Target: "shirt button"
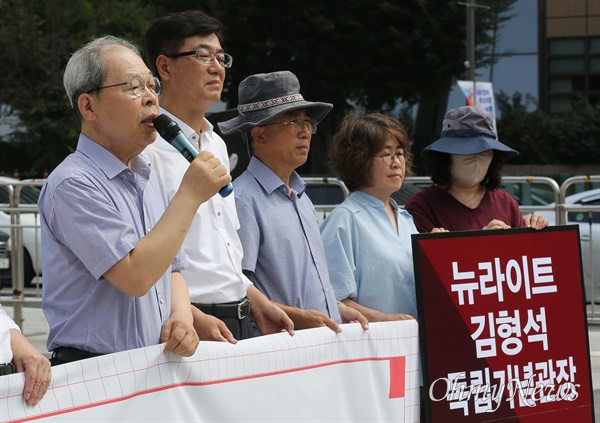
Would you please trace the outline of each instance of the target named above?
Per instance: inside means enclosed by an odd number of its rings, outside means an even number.
[[[160,304],[164,304],[165,301],[164,298],[160,298]]]
[[[230,242],[227,242],[227,246],[229,247],[230,246]]]
[[[220,211],[216,214],[219,216],[221,216],[221,212]]]

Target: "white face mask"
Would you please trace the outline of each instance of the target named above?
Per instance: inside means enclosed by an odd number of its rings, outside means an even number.
[[[451,154],[451,175],[453,180],[453,184],[458,186],[471,188],[478,185],[484,178],[487,172],[493,156],[493,150],[489,150],[478,154],[470,155],[455,155]]]

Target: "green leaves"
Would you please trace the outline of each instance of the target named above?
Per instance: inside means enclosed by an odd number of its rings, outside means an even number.
[[[145,31],[155,12],[138,0],[123,1],[111,0],[102,1],[86,0],[39,0],[35,1],[1,0],[0,5],[0,61],[3,71],[0,93],[0,104],[8,105],[11,113],[18,117],[20,130],[2,136],[0,140],[18,144],[18,149],[27,153],[30,169],[21,168],[22,175],[41,177],[45,168],[51,170],[75,148],[80,125],[70,107],[63,88],[62,79],[64,68],[71,53],[95,37],[110,34],[124,38],[141,45]]]
[[[528,112],[528,105],[532,100],[526,98],[524,104],[521,93],[515,93],[510,99],[505,93],[500,93],[496,98],[501,117],[498,121],[498,132],[500,140],[519,151],[520,155],[516,158],[511,160],[511,163],[534,164],[568,164],[575,165],[600,163],[600,107],[591,105],[587,99],[580,99],[573,103],[572,109],[568,112],[557,114],[549,114],[539,111]]]
[[[216,17],[226,26],[225,49],[235,57],[234,66],[228,70],[224,98],[230,106],[237,106],[237,88],[240,81],[251,74],[289,69],[299,77],[306,99],[330,102],[336,107],[320,128],[320,136],[331,135],[345,111],[356,106],[386,112],[396,111],[399,104],[413,105],[423,98],[438,98],[447,95],[454,79],[464,77],[465,43],[465,8],[457,2],[445,0],[333,0],[298,3],[290,0],[33,0],[0,0],[0,61],[3,71],[0,87],[0,102],[18,117],[25,131],[1,136],[0,141],[14,141],[33,159],[31,173],[40,177],[44,168],[53,169],[76,145],[79,124],[68,104],[62,85],[64,67],[71,53],[95,37],[109,34],[124,38],[142,46],[145,32],[151,20],[169,11],[199,8]],[[477,10],[477,39],[482,49],[486,48],[494,24],[509,18],[505,13],[515,0],[480,0],[496,9]],[[315,148],[315,154],[326,156],[326,152]]]

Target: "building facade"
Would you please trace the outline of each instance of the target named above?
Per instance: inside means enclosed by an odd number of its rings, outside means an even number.
[[[600,0],[538,0],[539,56],[539,107],[546,112],[557,113],[569,110],[574,100],[580,97],[585,97],[594,105],[600,103]]]

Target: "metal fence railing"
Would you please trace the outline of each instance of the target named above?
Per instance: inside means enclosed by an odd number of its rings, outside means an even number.
[[[589,214],[589,229],[580,224],[580,233],[582,249],[582,260],[589,302],[588,311],[588,322],[600,323],[600,266],[600,220],[600,201],[595,205],[572,204],[567,202],[567,192],[577,184],[595,184],[600,187],[600,175],[580,176],[569,178],[559,186],[553,178],[534,176],[503,176],[503,189],[509,192],[518,202],[521,211],[525,216],[532,213],[541,214],[547,217],[557,225],[572,224],[567,218],[569,212],[574,212]],[[345,198],[349,193],[343,182],[331,177],[304,177],[304,181],[310,186],[340,186],[341,193],[338,189],[337,197]],[[427,177],[407,177],[404,181],[402,190],[406,190],[409,194],[431,185],[431,179]],[[337,206],[318,198],[318,203],[314,206],[320,222]],[[598,213],[596,219],[592,219],[592,213]],[[407,197],[399,196],[394,199],[403,199]],[[407,189],[410,185],[418,189]],[[403,203],[398,204],[403,207]]]
[[[14,319],[20,326],[23,320],[23,304],[41,305],[41,280],[42,258],[39,213],[37,203],[40,188],[45,180],[6,181],[0,178],[0,232],[9,236],[8,249],[7,253],[10,265],[10,269],[0,269],[0,281],[10,279],[11,295],[1,297],[0,303],[14,306]],[[26,285],[31,296],[25,297],[24,293]]]
[[[41,284],[44,277],[41,273],[42,257],[37,196],[44,180],[11,181],[7,182],[0,178],[0,231],[10,236],[10,294],[3,289],[0,295],[0,303],[13,304],[15,321],[22,322],[22,306],[28,304],[41,306]],[[580,222],[582,246],[582,260],[586,280],[595,281],[591,285],[591,302],[587,320],[600,322],[600,304],[597,300],[600,296],[600,202],[585,205],[569,203],[567,193],[578,187],[580,192],[591,184],[600,187],[600,174],[591,176],[577,176],[568,179],[559,186],[554,179],[534,176],[503,176],[503,188],[516,198],[523,214],[542,213],[554,219],[555,224],[574,223],[568,219],[569,213],[576,212],[586,217],[585,226]],[[333,177],[303,177],[304,181],[315,190],[311,196],[320,221],[350,194],[344,183]],[[404,180],[402,201],[413,193],[431,184],[429,177],[408,177]],[[8,278],[7,269],[0,269],[0,280]],[[22,295],[27,290],[28,296]]]

